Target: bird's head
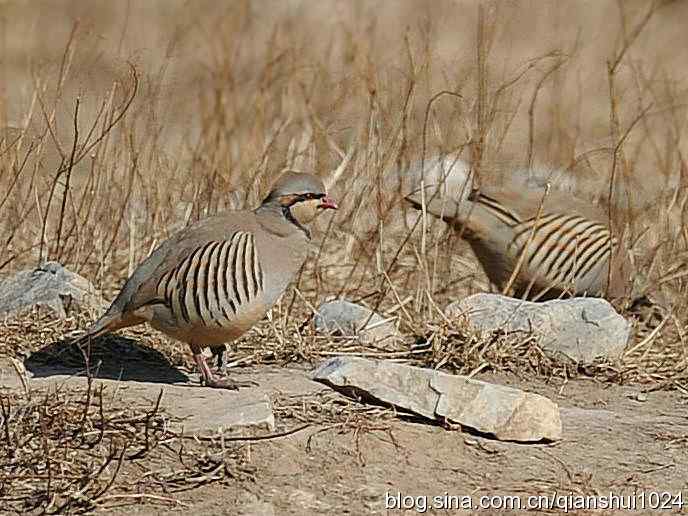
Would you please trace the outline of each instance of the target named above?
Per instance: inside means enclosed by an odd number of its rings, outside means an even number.
[[[328,209],[338,209],[335,201],[327,195],[326,188],[321,179],[311,174],[289,171],[282,174],[273,186],[263,205],[268,204],[279,205],[287,217],[291,216],[300,224],[308,224],[322,211]]]

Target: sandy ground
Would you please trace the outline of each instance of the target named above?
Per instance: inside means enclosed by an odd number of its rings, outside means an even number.
[[[688,399],[679,392],[642,392],[639,386],[622,386],[581,379],[555,385],[539,381],[523,382],[512,376],[485,375],[480,379],[518,387],[548,396],[560,405],[564,432],[564,441],[552,444],[523,444],[507,443],[419,421],[393,420],[387,429],[359,433],[312,426],[286,437],[246,443],[253,477],[226,481],[175,494],[184,505],[173,508],[143,503],[109,511],[113,514],[164,514],[173,511],[209,514],[392,514],[401,497],[414,497],[414,512],[445,514],[432,507],[433,497],[472,496],[472,504],[480,504],[480,497],[519,496],[522,504],[528,503],[528,496],[633,494],[634,490],[688,495]],[[172,414],[186,417],[184,425],[202,433],[226,424],[247,401],[265,396],[273,400],[320,391],[327,388],[310,380],[306,369],[267,367],[233,369],[236,378],[255,380],[259,386],[237,392],[221,391],[200,387],[194,374],[184,374],[180,371],[142,370],[131,363],[118,365],[123,380],[103,369],[99,382],[116,389],[123,399],[154,401],[162,387],[164,408]],[[30,366],[30,388],[38,389],[57,384],[85,384],[85,378],[70,375],[65,369]],[[22,384],[6,363],[0,372],[4,388],[20,389]],[[296,422],[276,420],[277,431],[299,426]],[[480,512],[488,514],[498,512],[494,507]],[[680,512],[680,508],[671,505],[670,512]],[[468,498],[453,498],[455,504]],[[509,503],[502,498],[494,503]]]

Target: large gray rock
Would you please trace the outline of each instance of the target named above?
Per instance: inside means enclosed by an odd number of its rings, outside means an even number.
[[[24,270],[0,282],[0,316],[12,315],[35,306],[44,306],[50,308],[61,318],[65,318],[69,309],[102,309],[105,303],[90,281],[66,269],[60,264],[56,262],[47,262],[32,270]]]
[[[436,370],[421,368],[385,361],[377,361],[354,357],[334,357],[321,364],[313,374],[313,379],[350,394],[366,397],[407,410],[430,419],[441,421],[447,420],[503,440],[530,442],[561,439],[562,429],[558,405],[547,398],[509,387],[487,383],[461,376],[446,374]]]
[[[336,300],[322,304],[318,309],[314,319],[314,325],[317,332],[324,334],[338,333],[344,336],[357,336],[362,343],[375,343],[384,347],[393,346],[400,338],[396,325],[396,317],[387,319],[367,308],[344,300]]]
[[[529,302],[496,294],[480,293],[450,304],[445,310],[445,314],[450,318],[463,316],[473,328],[479,331],[502,330],[506,332],[524,332],[538,336],[540,346],[548,356],[558,359],[564,358],[576,362],[589,363],[598,358],[616,359],[623,353],[631,333],[631,323],[614,310],[606,300],[597,298],[576,298],[538,302]]]

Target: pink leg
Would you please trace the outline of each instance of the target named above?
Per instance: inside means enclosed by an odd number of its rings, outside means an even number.
[[[249,387],[258,385],[257,383],[249,381],[244,382],[238,381],[233,381],[228,378],[219,378],[212,373],[201,351],[201,348],[195,345],[191,345],[193,356],[201,377],[201,383],[207,387],[228,389],[233,390],[237,390],[242,387]]]

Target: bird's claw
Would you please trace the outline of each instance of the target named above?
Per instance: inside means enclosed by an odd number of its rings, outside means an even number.
[[[231,390],[238,390],[241,388],[246,388],[255,387],[259,385],[259,384],[253,381],[240,381],[234,380],[227,378],[219,378],[214,376],[209,378],[204,382],[207,387],[216,388],[226,389]]]

